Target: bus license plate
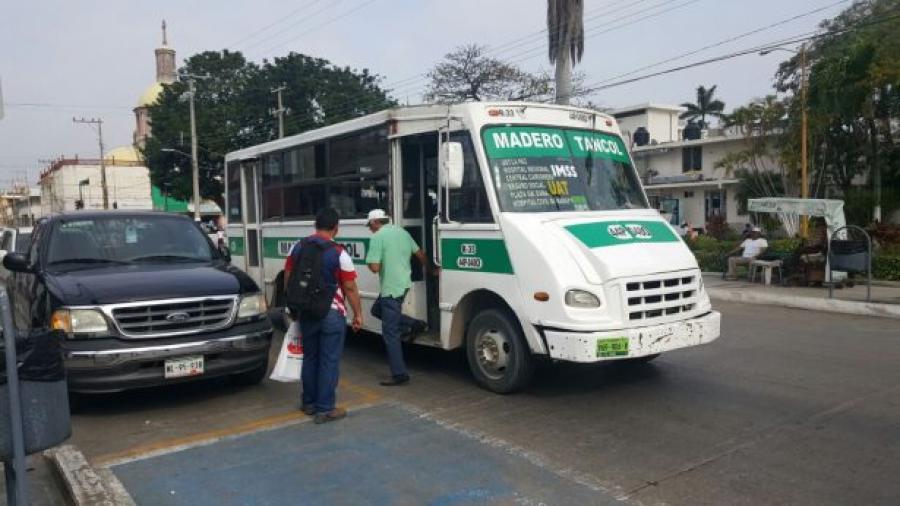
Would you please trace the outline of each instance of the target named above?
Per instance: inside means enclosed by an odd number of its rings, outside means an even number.
[[[196,376],[204,374],[204,356],[191,356],[165,360],[165,379],[175,378]]]
[[[597,344],[597,357],[612,357],[627,356],[629,352],[629,340],[626,336],[619,338],[612,338],[598,339]]]

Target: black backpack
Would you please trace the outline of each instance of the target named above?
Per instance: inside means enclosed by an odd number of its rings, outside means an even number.
[[[295,261],[287,286],[287,305],[294,317],[307,320],[321,320],[327,315],[331,307],[338,286],[328,284],[323,273],[323,263],[324,253],[334,247],[334,243],[330,242],[326,243],[305,239],[301,243],[301,248],[298,256]]]

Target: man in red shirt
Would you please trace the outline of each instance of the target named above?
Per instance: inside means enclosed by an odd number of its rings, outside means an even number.
[[[342,419],[346,416],[346,409],[336,407],[336,391],[339,375],[339,364],[343,349],[347,323],[346,318],[348,301],[353,311],[352,327],[356,332],[362,325],[362,315],[359,292],[356,281],[357,273],[350,257],[344,249],[333,241],[338,232],[339,215],[334,209],[329,208],[321,210],[315,219],[316,233],[305,240],[328,246],[322,254],[322,276],[326,283],[334,288],[334,295],[330,310],[322,320],[303,318],[299,320],[304,351],[304,362],[301,374],[302,389],[301,408],[309,416],[315,415],[315,424]],[[304,245],[302,240],[294,246],[285,263],[285,286],[287,286],[295,263]]]

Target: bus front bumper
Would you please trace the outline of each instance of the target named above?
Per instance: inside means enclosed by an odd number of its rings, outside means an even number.
[[[557,360],[576,362],[593,362],[641,357],[708,343],[719,337],[721,314],[715,310],[703,315],[687,320],[657,325],[610,331],[594,332],[580,332],[544,329],[544,334],[550,357]]]

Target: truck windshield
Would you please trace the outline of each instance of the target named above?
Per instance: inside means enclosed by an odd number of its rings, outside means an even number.
[[[515,212],[544,212],[648,208],[647,203],[621,138],[615,135],[595,131],[531,126],[498,126],[483,129],[482,138],[502,211]]]
[[[127,264],[141,262],[207,262],[213,260],[214,254],[206,236],[192,222],[177,217],[161,215],[148,217],[120,216],[75,218],[61,222],[51,236],[48,247],[47,262],[51,265],[74,264]]]

